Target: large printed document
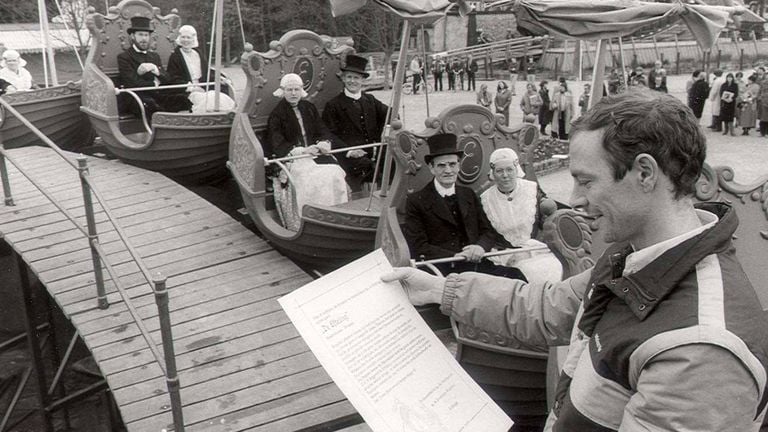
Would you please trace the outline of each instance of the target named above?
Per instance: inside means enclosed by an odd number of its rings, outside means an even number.
[[[462,431],[507,432],[513,422],[464,371],[421,318],[398,283],[384,284],[379,277],[393,269],[380,249],[281,298],[279,302],[324,368],[374,432],[445,432]]]

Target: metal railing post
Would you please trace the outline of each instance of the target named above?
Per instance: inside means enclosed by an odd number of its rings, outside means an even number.
[[[4,145],[2,142],[2,136],[0,136],[0,175],[2,178],[2,183],[6,206],[15,206],[11,193],[10,184],[7,167],[6,165],[4,152],[5,150]]]
[[[162,343],[166,367],[166,381],[171,402],[171,407],[175,432],[184,432],[184,427],[182,405],[180,394],[180,381],[177,372],[173,343],[171,319],[170,318],[168,293],[166,283],[166,279],[160,272],[153,274],[154,293],[157,306],[161,332]]]
[[[97,290],[97,304],[100,309],[107,309],[109,304],[107,299],[100,259],[96,248],[93,243],[98,241],[98,236],[97,232],[90,187],[85,178],[88,174],[87,158],[83,155],[77,156],[78,168],[82,190],[87,224],[89,245],[91,252],[95,279]]]

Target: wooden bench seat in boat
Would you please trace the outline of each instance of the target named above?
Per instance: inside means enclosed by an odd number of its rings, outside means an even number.
[[[230,141],[228,166],[239,187],[249,215],[261,233],[280,251],[305,268],[325,272],[333,270],[372,251],[381,207],[381,200],[376,194],[369,205],[369,195],[354,194],[351,202],[339,206],[304,205],[301,211],[301,219],[298,231],[291,231],[282,226],[274,210],[271,193],[265,174],[265,156],[261,142],[264,137],[269,116],[280,100],[272,94],[278,87],[282,76],[288,73],[295,73],[302,77],[308,95],[307,100],[313,103],[321,114],[327,101],[341,93],[343,86],[338,74],[347,54],[355,52],[351,46],[343,45],[336,46],[332,39],[318,35],[308,30],[292,30],[270,44],[270,51],[258,52],[248,47],[241,57],[241,63],[247,79],[247,84],[236,113]]]

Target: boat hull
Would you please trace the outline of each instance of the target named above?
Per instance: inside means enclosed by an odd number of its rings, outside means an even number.
[[[202,114],[158,113],[153,117],[152,134],[142,133],[123,134],[120,123],[115,119],[90,113],[89,117],[96,132],[102,139],[107,150],[112,154],[126,163],[163,174],[183,184],[197,184],[214,182],[223,179],[226,175],[229,139],[233,115],[224,113],[218,114]]]
[[[61,148],[66,150],[75,151],[91,145],[95,135],[86,116],[80,111],[81,93],[80,83],[71,83],[25,92],[14,93],[2,96],[4,100],[8,101],[15,109],[45,135]],[[31,145],[43,145],[42,141],[15,116],[7,112],[4,108],[0,108],[0,130],[5,148],[16,148]]]
[[[332,208],[306,205],[303,210],[300,230],[292,236],[283,235],[270,229],[271,224],[265,223],[262,217],[253,218],[259,230],[279,251],[304,268],[326,273],[339,268],[374,250],[378,214],[373,213],[369,216],[354,215]],[[264,215],[263,211],[250,214]]]

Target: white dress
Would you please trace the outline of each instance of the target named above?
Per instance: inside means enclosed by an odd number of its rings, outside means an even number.
[[[26,91],[32,89],[32,75],[23,67],[19,67],[18,72],[14,72],[6,67],[1,69],[0,70],[0,78],[12,85],[17,91]]]
[[[304,205],[311,204],[330,206],[346,203],[350,194],[345,179],[345,172],[339,165],[327,164],[316,164],[312,158],[299,158],[286,164],[292,181],[288,181],[288,176],[283,173],[273,179],[275,203],[283,226],[293,231],[298,231],[300,226],[301,212]],[[289,152],[291,156],[304,153],[305,147],[298,147]]]
[[[535,223],[538,204],[538,189],[536,183],[525,179],[518,179],[516,189],[508,195],[501,192],[497,187],[493,186],[486,190],[480,197],[483,208],[492,226],[500,234],[514,247],[529,247],[545,245],[530,237]],[[548,249],[489,258],[496,264],[519,268],[531,283],[542,283],[546,281],[559,281],[562,277],[562,265]]]

